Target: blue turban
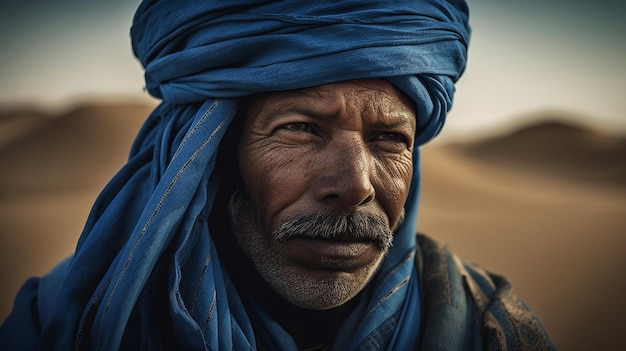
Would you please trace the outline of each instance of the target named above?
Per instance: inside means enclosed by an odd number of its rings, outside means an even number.
[[[157,347],[155,335],[171,333],[177,349],[242,350],[254,349],[259,338],[274,350],[294,350],[295,343],[273,320],[263,317],[254,332],[240,293],[235,290],[222,266],[207,222],[220,181],[215,165],[219,143],[236,113],[239,98],[259,92],[281,91],[361,78],[385,78],[415,101],[418,123],[417,147],[437,135],[453,100],[454,84],[465,67],[469,35],[467,6],[463,0],[377,1],[232,1],[146,0],[137,10],[131,32],[134,52],[145,68],[146,90],[163,101],[146,121],[132,148],[128,162],[104,189],[93,207],[73,257],[61,264],[40,282],[51,297],[39,296],[39,302],[54,301],[51,308],[40,308],[43,345],[63,350],[74,349],[112,350],[120,348]],[[393,350],[414,349],[420,329],[420,301],[415,257],[416,243],[415,234],[419,185],[419,154],[416,146],[412,187],[405,207],[406,219],[395,235],[394,244],[380,271],[368,287],[368,297],[345,322],[335,347],[341,349],[373,349],[377,343]]]

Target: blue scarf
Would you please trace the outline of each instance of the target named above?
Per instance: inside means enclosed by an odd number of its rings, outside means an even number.
[[[379,1],[237,1],[214,1],[146,0],[138,8],[131,33],[134,52],[144,66],[147,91],[164,101],[148,118],[132,148],[128,162],[104,189],[93,207],[73,257],[61,266],[66,278],[53,289],[56,299],[50,308],[41,310],[42,345],[62,350],[77,349],[110,350],[121,348],[155,347],[164,342],[162,335],[171,335],[168,345],[177,344],[177,349],[248,350],[261,343],[278,350],[295,350],[295,342],[270,318],[260,312],[261,325],[253,327],[242,300],[222,266],[207,222],[220,181],[215,165],[219,142],[236,114],[239,98],[258,92],[289,90],[360,78],[386,78],[416,102],[418,126],[417,147],[432,138],[440,131],[452,102],[454,83],[464,70],[469,37],[468,11],[464,0]],[[394,244],[376,277],[368,286],[366,298],[344,324],[334,347],[338,349],[377,349],[400,350],[416,348],[420,326],[420,300],[415,261],[416,245],[415,233],[419,190],[419,151],[415,148],[412,188],[405,206],[406,219],[395,235]]]

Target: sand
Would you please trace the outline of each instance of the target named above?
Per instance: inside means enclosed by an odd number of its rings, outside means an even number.
[[[423,148],[423,188],[418,229],[446,243],[465,258],[509,278],[518,294],[531,305],[559,347],[564,350],[614,349],[621,345],[621,334],[626,328],[626,304],[621,299],[626,283],[621,269],[626,266],[626,189],[620,174],[625,158],[619,158],[621,138],[584,132],[580,135],[545,125],[532,133],[460,145],[433,143]],[[82,106],[54,119],[37,112],[5,113],[0,116],[0,280],[0,321],[7,317],[17,288],[29,277],[44,274],[73,250],[91,205],[103,186],[124,162],[133,138],[152,106],[136,104],[95,104]],[[511,147],[518,144],[543,145],[546,151],[568,144],[583,148],[594,157],[568,158],[565,172],[549,168],[564,161],[539,148],[529,153],[526,148]],[[603,163],[606,169],[601,175],[588,173],[589,162],[610,153]],[[545,146],[546,141],[539,136],[548,131],[554,145]],[[584,142],[591,134],[596,139],[590,143]]]

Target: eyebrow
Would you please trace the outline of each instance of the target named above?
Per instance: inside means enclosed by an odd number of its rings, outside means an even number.
[[[378,120],[371,125],[375,128],[397,130],[401,130],[413,135],[414,138],[417,134],[419,129],[418,124],[416,118],[403,113],[395,114],[390,118],[382,120]],[[415,121],[412,124],[411,120]]]
[[[315,109],[316,108],[311,108],[300,106],[289,106],[291,107],[284,108],[276,112],[277,116],[281,115],[290,114],[299,114],[322,120],[329,120],[333,118],[339,113],[333,112]]]
[[[392,129],[399,128],[409,131],[410,129],[415,135],[419,129],[416,116],[405,112],[397,111],[392,111],[389,113],[384,113],[382,118],[377,118],[371,125],[375,127]],[[338,112],[330,109],[317,109],[314,107],[305,107],[298,104],[288,104],[285,106],[278,106],[272,114],[276,117],[280,117],[291,114],[298,114],[322,121],[331,120],[337,116]]]
[[[332,119],[340,112],[330,108],[325,108],[325,104],[322,103],[316,104],[310,107],[302,106],[302,104],[288,102],[271,108],[270,112],[275,115],[280,115],[293,113],[305,115],[315,118],[322,119]],[[391,124],[395,125],[404,124],[403,120],[411,120],[409,119],[417,120],[415,115],[395,110],[388,113],[384,113],[385,120],[394,120]]]
[[[385,127],[389,127],[393,128],[398,127],[412,126],[413,125],[410,121],[411,119],[416,120],[410,116],[408,116],[404,114],[396,114],[389,119],[385,119],[385,121],[377,121],[373,124],[376,125],[384,125]],[[404,118],[407,117],[409,118]]]

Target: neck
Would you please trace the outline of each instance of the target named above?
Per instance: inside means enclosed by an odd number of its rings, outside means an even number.
[[[263,284],[262,288],[247,286],[246,290],[253,293],[255,300],[274,320],[280,324],[283,329],[292,336],[299,349],[308,349],[322,345],[328,345],[332,344],[336,333],[346,318],[354,308],[355,299],[337,308],[326,310],[313,310],[298,307],[288,302],[281,297],[263,281],[258,283]],[[253,280],[246,280],[246,284]]]
[[[277,295],[271,288],[269,292],[264,292],[258,295],[258,290],[254,290],[256,300],[267,313],[276,321],[280,324],[283,329],[292,336],[299,349],[307,349],[323,345],[331,345],[337,331],[345,319],[353,309],[352,302],[333,309],[327,310],[315,310],[300,308],[286,301]]]

